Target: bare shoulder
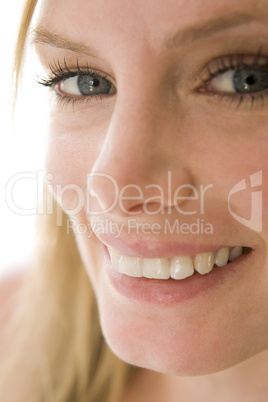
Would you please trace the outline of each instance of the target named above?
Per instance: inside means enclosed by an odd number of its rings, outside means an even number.
[[[20,289],[22,285],[25,275],[26,270],[25,269],[21,269],[19,270],[13,272],[13,273],[6,275],[1,278],[0,279],[0,307],[6,305],[6,302],[15,296]]]
[[[23,285],[27,270],[23,269],[19,269],[8,274],[0,278],[0,362],[1,360],[0,369],[0,387],[1,401],[9,401],[28,400],[22,398],[23,383],[21,386],[22,378],[22,370],[13,370],[12,368],[12,374],[8,371],[10,359],[10,357],[14,351],[14,344],[16,348],[16,343],[12,342],[16,339],[16,332],[14,332],[14,318],[17,311],[18,303],[18,298],[20,295],[20,290],[23,289]],[[10,385],[10,381],[9,378],[12,379],[12,385]],[[12,387],[15,382],[16,387]],[[19,375],[15,374],[18,371]],[[6,380],[1,382],[4,378]],[[8,373],[7,377],[4,376]]]
[[[11,273],[0,278],[0,320],[2,329],[12,312],[15,307],[15,301],[18,294],[22,286],[25,277],[26,269],[21,269]]]

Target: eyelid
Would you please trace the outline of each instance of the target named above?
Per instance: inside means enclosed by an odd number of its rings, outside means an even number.
[[[199,84],[195,88],[194,92],[201,95],[210,97],[215,99],[215,101],[228,105],[237,110],[243,106],[246,110],[253,110],[267,106],[268,88],[260,91],[244,93],[238,92],[226,92],[215,90],[211,84],[213,79],[217,77],[221,74],[225,73],[229,70],[233,70],[233,71],[245,68],[252,68],[258,70],[266,70],[268,73],[268,56],[263,54],[260,49],[255,55],[236,53],[231,53],[214,59],[207,64],[199,76]]]
[[[240,53],[234,54],[231,53],[221,57],[215,59],[208,63],[204,70],[201,72],[200,77],[201,80],[205,85],[208,81],[222,73],[223,73],[230,69],[235,70],[244,67],[250,67],[260,69],[260,68],[268,70],[268,56],[261,54],[261,49],[256,55],[238,54]]]
[[[77,58],[76,67],[69,67],[64,58],[63,65],[59,60],[48,65],[50,72],[45,78],[38,77],[37,82],[42,85],[51,89],[57,105],[67,107],[68,105],[72,106],[73,111],[75,111],[75,106],[79,104],[79,111],[81,107],[93,106],[100,104],[103,100],[116,94],[117,90],[113,78],[109,75],[97,69],[90,67],[87,63],[85,67],[81,67]],[[111,92],[107,94],[103,93],[88,95],[73,95],[61,92],[59,86],[64,80],[83,75],[90,75],[94,78],[100,79],[101,78],[109,82],[111,86]]]
[[[115,80],[114,78],[100,70],[91,67],[87,63],[85,67],[81,67],[77,58],[76,62],[76,66],[71,68],[68,65],[65,59],[64,59],[63,63],[64,67],[59,60],[49,64],[48,67],[50,72],[46,78],[42,78],[38,77],[38,83],[45,86],[54,88],[53,87],[62,81],[66,79],[74,77],[78,75],[90,75],[96,78],[100,77],[106,80],[111,83],[116,90]]]

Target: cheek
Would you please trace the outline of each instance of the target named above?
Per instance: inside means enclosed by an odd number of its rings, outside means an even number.
[[[82,128],[79,127],[78,120],[77,124],[69,122],[68,118],[65,117],[66,122],[63,126],[61,122],[64,117],[51,119],[48,143],[46,152],[45,167],[47,173],[51,179],[49,183],[53,191],[55,197],[58,202],[63,208],[67,212],[75,209],[78,204],[82,205],[84,199],[85,202],[87,183],[87,176],[91,171],[93,165],[100,151],[105,134],[98,129],[94,130],[94,127],[86,130],[85,127],[92,127],[84,123]]]
[[[195,177],[206,185],[208,183],[213,185],[213,190],[207,192],[205,203],[211,201],[211,208],[215,207],[215,202],[220,201],[222,210],[230,216],[230,209],[236,216],[240,216],[246,220],[257,219],[262,215],[262,228],[264,236],[268,236],[268,182],[267,178],[268,166],[268,137],[267,133],[268,121],[267,116],[262,116],[245,119],[241,116],[231,115],[229,122],[226,113],[216,119],[210,117],[219,114],[212,106],[210,114],[202,112],[202,108],[194,111],[201,117],[198,122],[191,113],[186,118],[185,125],[192,128],[188,135],[189,145],[191,152],[188,159]]]

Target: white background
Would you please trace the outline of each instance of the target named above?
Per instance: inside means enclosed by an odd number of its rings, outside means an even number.
[[[0,250],[0,276],[27,264],[33,246],[34,234],[34,216],[25,216],[25,212],[21,215],[11,211],[12,205],[7,205],[6,198],[6,187],[13,175],[24,172],[30,172],[33,176],[38,170],[43,169],[45,112],[46,105],[43,99],[44,89],[36,83],[36,76],[40,71],[32,58],[31,54],[27,57],[28,63],[23,80],[22,96],[20,98],[15,113],[15,119],[12,123],[12,93],[11,76],[14,45],[20,19],[21,12],[24,1],[20,0],[10,0],[3,2],[0,17],[1,58],[0,69],[1,88],[0,129]],[[34,180],[25,179],[16,182],[12,192],[13,199],[20,208],[28,209],[36,207],[37,201],[37,190]]]

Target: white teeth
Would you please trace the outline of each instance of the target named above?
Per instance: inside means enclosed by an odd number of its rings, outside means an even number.
[[[134,277],[142,277],[143,275],[143,271],[142,264],[143,262],[141,258],[124,256],[121,256],[121,257],[118,264],[118,268],[119,272]]]
[[[200,274],[207,274],[212,270],[214,266],[223,267],[230,261],[232,261],[243,254],[243,247],[225,247],[213,252],[201,253],[194,256],[178,256],[170,259],[166,258],[150,258],[152,259],[125,256],[121,255],[113,250],[108,248],[113,267],[119,272],[132,277],[142,277],[158,279],[167,279],[171,277],[176,280],[180,280],[193,275],[195,270]]]
[[[119,270],[119,261],[121,257],[121,255],[113,250],[109,249],[110,256],[112,265],[118,270]]]
[[[193,264],[192,257],[188,256],[181,256],[177,257],[174,257],[171,261],[171,277],[174,279],[183,279],[190,276],[194,274],[194,268]]]
[[[215,253],[215,265],[219,266],[217,267],[222,267],[226,265],[228,263],[229,255],[229,249],[228,247],[226,248],[222,248]]]
[[[243,251],[242,247],[232,247],[231,249],[230,247],[230,251],[229,260],[231,261],[237,258],[242,255]]]
[[[169,263],[167,259],[157,258],[153,258],[155,259],[143,259],[143,276],[149,278],[162,279],[166,279],[170,278],[170,270]]]
[[[214,253],[212,252],[207,252],[209,253],[205,253],[197,254],[194,259],[194,266],[197,272],[201,273],[199,274],[204,274],[209,273],[212,269],[214,265]]]

